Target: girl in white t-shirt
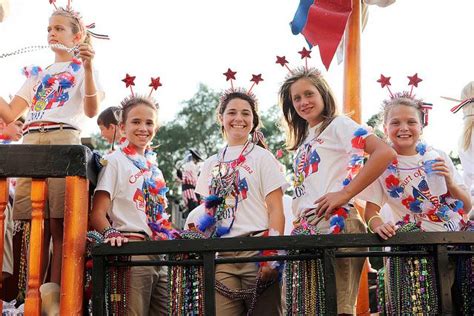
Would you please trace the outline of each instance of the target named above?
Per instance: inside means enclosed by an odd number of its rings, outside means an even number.
[[[147,239],[158,240],[173,239],[173,230],[168,220],[169,216],[165,211],[167,204],[166,196],[167,188],[162,173],[157,166],[156,155],[149,146],[158,128],[157,117],[157,106],[154,101],[148,98],[136,97],[131,97],[122,101],[122,115],[119,127],[126,138],[120,149],[106,156],[107,163],[101,170],[93,199],[93,203],[90,219],[91,226],[105,238],[104,242],[109,243],[113,246],[121,246],[124,242]],[[130,283],[128,288],[129,294],[127,298],[127,310],[130,315],[166,315],[168,311],[167,272],[165,267],[148,266],[130,268]],[[131,260],[150,259],[157,260],[159,256],[134,256]]]
[[[398,93],[384,103],[384,131],[397,154],[397,158],[393,161],[380,177],[361,194],[360,198],[366,200],[365,216],[369,230],[378,234],[382,239],[387,239],[395,235],[397,230],[406,231],[460,231],[467,225],[463,209],[470,210],[471,204],[469,196],[461,178],[447,154],[427,146],[420,141],[425,115],[422,110],[422,102],[408,93]],[[384,275],[386,310],[387,314],[410,314],[420,312],[431,314],[438,314],[436,299],[437,295],[434,272],[434,262],[432,258],[411,258],[390,258],[385,261],[385,271]],[[388,204],[395,222],[385,221],[378,213],[383,204]],[[433,194],[435,185],[443,185],[443,181],[447,190],[440,195]],[[442,176],[431,183],[431,172]],[[454,276],[453,267],[445,267],[449,272],[450,277]],[[422,277],[413,279],[413,270]],[[417,291],[421,287],[425,292]]]
[[[260,123],[255,96],[247,92],[231,90],[224,93],[217,111],[218,120],[227,143],[224,148],[204,162],[196,187],[196,192],[205,198],[205,213],[195,221],[194,226],[208,237],[215,238],[225,238],[243,236],[255,236],[284,235],[283,193],[287,186],[284,175],[280,171],[279,164],[276,159],[264,146],[262,138],[256,136],[261,135],[257,129]],[[278,263],[240,263],[238,264],[221,264],[216,266],[216,280],[217,284],[216,305],[218,315],[241,315],[251,311],[256,315],[278,315],[282,313],[280,288],[277,271]],[[253,288],[254,293],[248,299],[236,298],[242,296],[236,292]],[[220,253],[219,256],[246,256],[256,254],[248,252],[239,252],[235,253]],[[248,136],[253,133],[254,138],[251,142]],[[263,254],[271,254],[271,251],[264,251]],[[256,299],[252,300],[253,295],[259,295]]]
[[[97,114],[100,98],[103,94],[99,89],[94,78],[93,61],[95,53],[89,43],[89,35],[79,14],[70,8],[65,9],[61,8],[55,10],[49,20],[48,31],[48,42],[52,47],[55,57],[54,63],[42,71],[40,67],[25,68],[25,74],[28,78],[9,104],[0,96],[0,115],[7,123],[13,121],[28,110],[26,121],[23,130],[24,135],[23,144],[60,145],[80,144],[80,130],[86,117],[91,118]],[[52,179],[47,179],[48,191],[48,202],[45,211],[45,237],[43,265],[43,273],[48,262],[50,237],[52,237],[53,249],[51,264],[51,282],[60,284],[62,255],[65,179]],[[14,220],[31,220],[31,202],[30,198],[31,184],[31,179],[19,179],[17,186],[13,211]],[[73,52],[77,53],[78,60],[74,57]]]
[[[338,116],[334,97],[329,86],[318,70],[314,69],[300,68],[292,71],[280,88],[279,96],[285,120],[289,129],[287,142],[289,149],[296,150],[294,162],[294,189],[293,212],[303,226],[310,224],[320,233],[358,233],[365,232],[364,224],[353,204],[353,197],[378,177],[392,160],[395,154],[385,143],[346,116]],[[338,313],[354,314],[360,276],[364,259],[356,258],[336,259],[336,280]],[[366,164],[362,168],[364,151],[371,155]]]

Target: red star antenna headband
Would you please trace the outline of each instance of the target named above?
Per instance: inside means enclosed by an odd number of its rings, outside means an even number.
[[[133,96],[135,96],[133,89],[133,86],[135,86],[134,79],[135,81],[136,76],[132,76],[127,73],[125,78],[121,80],[125,83],[126,87],[126,88],[130,88],[131,94]],[[152,93],[158,89],[158,87],[162,86],[162,84],[160,81],[160,77],[156,77],[156,78],[151,77],[151,81],[149,85],[147,86],[151,87],[151,89],[147,97],[151,97]]]
[[[391,77],[386,77],[382,73],[377,81],[381,85],[382,89],[386,87],[389,92],[390,99],[382,101],[384,107],[388,105],[393,104],[393,100],[402,99],[400,98],[410,99],[416,104],[423,115],[423,126],[428,126],[428,113],[432,108],[434,104],[430,103],[424,102],[420,99],[415,98],[415,94],[413,92],[414,87],[418,87],[418,84],[423,80],[418,77],[418,73],[411,76],[406,76],[409,80],[410,91],[405,91],[394,93],[393,94],[390,88],[391,84],[390,81]]]
[[[233,81],[234,80],[236,80],[235,74],[236,76],[237,72],[233,71],[229,68],[228,69],[225,73],[222,74],[226,77],[226,81],[230,80],[231,86],[230,92],[234,92],[238,91],[243,92],[252,97],[255,98],[255,96],[253,96],[252,89],[262,81],[264,81],[263,77],[262,79],[262,74],[252,74],[252,78],[250,80],[252,83],[249,89],[247,90],[246,90],[242,88],[234,88]]]
[[[290,68],[288,65],[289,63],[286,58],[286,56],[276,56],[276,63],[286,68],[291,75],[295,74],[295,70]],[[301,51],[297,52],[301,55],[301,59],[305,59],[305,63],[304,66],[305,70],[308,70],[308,58],[311,58],[311,55],[312,51],[307,49],[304,46]],[[317,68],[312,68],[319,76],[320,72]]]

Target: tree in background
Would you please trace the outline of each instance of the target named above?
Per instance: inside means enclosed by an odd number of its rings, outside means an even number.
[[[191,99],[183,102],[183,107],[177,114],[174,120],[166,123],[162,126],[156,135],[153,143],[158,146],[158,164],[163,173],[168,185],[170,189],[170,195],[177,197],[177,189],[179,185],[174,180],[175,164],[184,158],[185,152],[188,148],[193,148],[198,150],[204,158],[216,153],[217,149],[222,145],[222,139],[220,133],[220,128],[216,121],[215,111],[219,101],[219,94],[203,84],[200,84],[196,93]]]

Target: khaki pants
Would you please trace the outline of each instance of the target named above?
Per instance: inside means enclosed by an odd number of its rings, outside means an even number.
[[[257,263],[252,262],[248,263],[220,264],[216,266],[216,279],[231,289],[245,289],[255,285],[258,269]],[[281,292],[281,286],[277,280],[258,297],[253,313],[255,315],[269,315],[273,316],[282,315]],[[246,302],[242,300],[232,300],[222,295],[216,291],[216,314],[219,316],[229,316],[246,315],[250,302]],[[240,251],[242,252],[220,253],[218,257],[245,257],[257,255],[255,251]]]
[[[24,136],[23,144],[52,145],[81,145],[80,132],[75,130],[57,130],[44,133],[37,132],[33,133],[29,133]],[[47,194],[46,205],[44,214],[44,218],[64,218],[65,178],[47,178]],[[31,213],[32,209],[31,202],[31,178],[18,178],[16,187],[13,211],[13,220],[27,220],[31,219]],[[61,156],[56,159],[63,159]]]
[[[130,269],[129,301],[127,307],[127,315],[131,316],[162,315],[168,315],[169,302],[168,285],[168,274],[166,266],[135,266]],[[141,256],[133,256],[131,260],[158,260],[161,256],[152,256],[145,255]]]
[[[337,310],[339,314],[343,313],[348,314],[356,314],[356,306],[359,286],[361,274],[365,260],[365,258],[337,258],[335,270],[336,278],[337,302]],[[360,216],[355,208],[351,208],[348,217],[345,222],[343,233],[366,233],[366,227]],[[323,234],[329,232],[329,221],[322,220],[317,225]],[[367,251],[367,248],[341,248],[337,250],[343,252],[360,251]]]
[[[11,207],[8,202],[5,210],[4,229],[4,243],[3,264],[2,271],[13,275],[13,235],[14,223],[12,217],[12,211]]]

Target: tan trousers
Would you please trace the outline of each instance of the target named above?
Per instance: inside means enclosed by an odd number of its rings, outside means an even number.
[[[356,314],[356,306],[359,286],[361,274],[365,260],[365,258],[337,258],[335,270],[336,278],[337,304],[337,310],[339,314],[343,313],[348,314]],[[353,233],[366,233],[366,227],[362,219],[355,208],[351,208],[348,217],[345,222],[345,226],[343,232],[344,234]],[[329,222],[323,219],[316,225],[322,233],[327,233],[329,229]],[[338,251],[344,252],[359,251],[366,251],[366,248],[339,248]]]
[[[38,133],[40,132],[26,134],[23,140],[23,144],[52,145],[81,145],[80,132],[75,130],[56,130],[44,133]],[[64,218],[65,178],[47,178],[47,194],[46,205],[44,215],[45,218]],[[15,196],[13,210],[13,216],[14,220],[27,220],[31,219],[31,178],[18,178],[15,192]],[[63,159],[61,156],[56,159]]]
[[[220,264],[216,266],[216,279],[231,289],[245,289],[254,286],[258,272],[258,267],[256,263],[253,262],[249,263]],[[259,316],[264,315],[275,316],[282,315],[281,292],[281,284],[276,282],[265,290],[257,299],[253,314]],[[232,300],[222,295],[216,291],[216,314],[219,316],[231,316],[246,315],[250,302],[246,302],[242,300]],[[218,257],[243,257],[256,255],[256,252],[246,251],[240,252],[220,253]]]
[[[131,316],[162,315],[168,315],[169,300],[168,287],[168,270],[166,266],[136,266],[131,268],[130,272],[129,301],[127,307],[127,315]],[[161,256],[133,256],[132,260],[158,260]]]

